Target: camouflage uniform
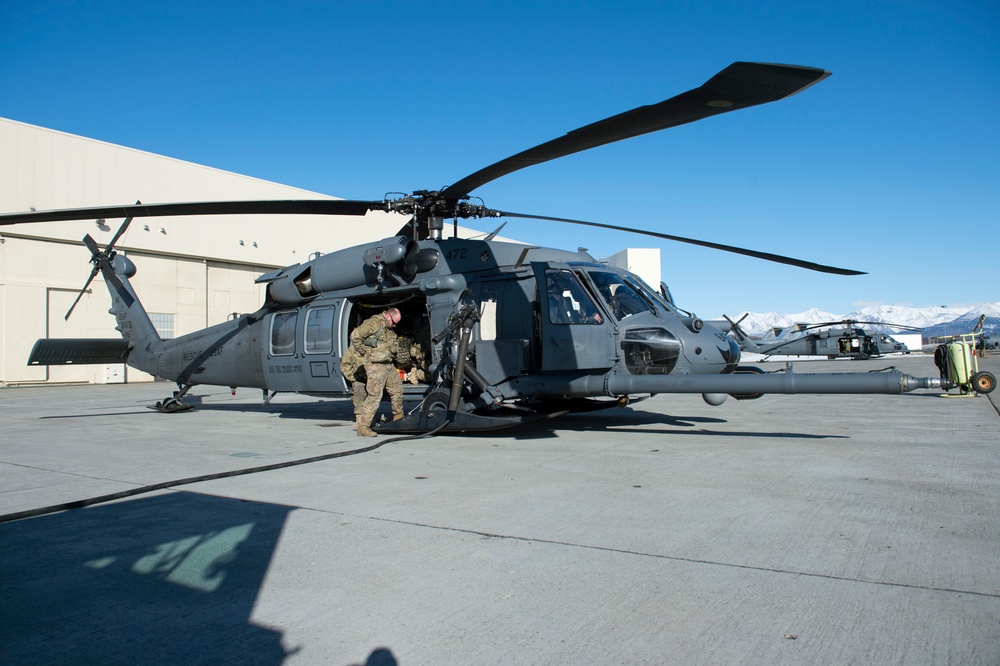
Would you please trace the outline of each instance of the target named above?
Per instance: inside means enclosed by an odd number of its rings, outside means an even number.
[[[367,380],[363,365],[365,361],[354,348],[355,347],[348,345],[341,360],[340,369],[342,374],[352,389],[352,399],[356,423],[353,429],[357,430],[360,421],[361,411],[363,402],[367,396],[366,385]]]
[[[389,394],[393,418],[401,418],[403,414],[402,383],[394,363],[395,358],[398,353],[398,343],[396,334],[386,323],[384,315],[381,313],[368,318],[350,334],[351,347],[363,361],[363,367],[366,377],[364,389],[366,393],[358,411],[356,402],[356,415],[359,427],[370,427],[381,402],[383,390]],[[355,401],[359,397],[355,388]]]

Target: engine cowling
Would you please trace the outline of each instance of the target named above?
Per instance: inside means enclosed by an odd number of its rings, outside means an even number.
[[[421,249],[416,241],[402,236],[397,236],[372,243],[353,247],[318,257],[304,264],[298,264],[258,277],[257,283],[268,283],[269,298],[283,305],[298,305],[322,293],[359,287],[365,285],[373,287],[384,281],[408,283],[419,273],[425,272],[436,266],[440,254],[433,248]]]

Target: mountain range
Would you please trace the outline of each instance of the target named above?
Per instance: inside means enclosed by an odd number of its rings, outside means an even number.
[[[920,328],[924,338],[946,335],[954,335],[971,332],[978,322],[981,315],[986,315],[984,331],[994,336],[1000,334],[1000,301],[976,305],[970,308],[962,307],[932,307],[916,308],[907,306],[887,305],[868,306],[845,314],[834,314],[815,308],[803,312],[788,314],[773,312],[764,313],[742,312],[732,320],[736,321],[745,316],[739,327],[752,336],[759,336],[775,327],[787,327],[797,322],[818,323],[827,322],[838,323],[850,320],[861,323],[868,322],[885,322],[879,328],[887,332],[909,332],[907,328]]]

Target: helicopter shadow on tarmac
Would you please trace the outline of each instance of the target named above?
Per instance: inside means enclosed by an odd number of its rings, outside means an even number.
[[[4,591],[0,598],[0,661],[7,663],[234,663],[281,664],[290,653],[282,646],[280,632],[253,624],[250,616],[291,507],[178,492],[0,524],[0,582]]]
[[[825,435],[812,433],[731,431],[706,429],[705,425],[729,423],[726,419],[713,417],[670,415],[629,408],[623,410],[614,407],[604,410],[579,414],[570,414],[547,421],[532,422],[511,431],[515,439],[541,439],[559,436],[559,432],[586,432],[601,431],[619,434],[641,434],[666,435],[677,434],[727,438],[781,438],[810,440],[825,439],[847,439],[841,435]]]
[[[281,419],[320,420],[331,422],[321,425],[353,425],[354,421],[353,405],[349,399],[316,399],[312,401],[282,402],[280,396],[267,403],[226,403],[211,399],[206,401],[200,396],[189,396],[184,399],[185,403],[192,406],[195,410],[203,412],[249,412],[263,414],[271,414]],[[387,402],[381,412],[388,412]]]
[[[491,438],[507,436],[519,440],[544,439],[558,437],[560,432],[582,432],[603,431],[616,433],[653,434],[668,435],[672,433],[738,438],[843,439],[842,435],[824,435],[812,433],[729,431],[704,429],[708,425],[729,423],[725,418],[688,415],[670,415],[629,407],[624,409],[611,407],[602,410],[574,413],[524,424],[506,429],[477,432],[443,433],[442,436],[481,437]],[[353,407],[349,399],[318,400],[314,402],[281,403],[280,398],[266,405],[228,404],[212,401],[186,401],[204,411],[244,411],[269,412],[282,419],[316,420],[318,426],[328,427],[353,425]],[[388,414],[388,401],[383,401],[379,414]],[[416,407],[418,403],[407,401],[404,406],[406,411]]]

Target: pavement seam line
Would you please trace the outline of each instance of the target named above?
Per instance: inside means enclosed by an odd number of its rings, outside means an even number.
[[[863,584],[927,591],[969,595],[995,599],[1000,598],[1000,594],[959,589],[845,577],[828,574],[814,573],[707,560],[609,547],[538,538],[499,534],[464,528],[451,527],[394,519],[371,516],[362,516],[314,508],[300,507],[313,511],[395,524],[468,534],[492,538],[561,546],[688,563],[749,570],[761,572],[808,577]]]

